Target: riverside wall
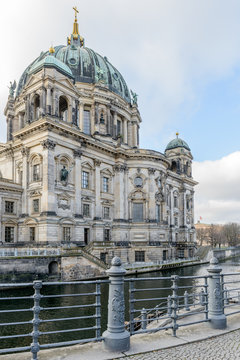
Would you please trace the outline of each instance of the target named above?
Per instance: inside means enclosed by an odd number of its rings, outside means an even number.
[[[230,248],[222,249],[213,249],[211,254],[219,260],[224,260],[240,256],[240,247],[228,247]]]

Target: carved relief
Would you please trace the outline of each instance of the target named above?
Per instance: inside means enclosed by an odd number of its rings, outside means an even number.
[[[77,149],[75,149],[74,148],[73,153],[74,158],[79,157],[80,159],[82,155],[82,151]]]
[[[24,147],[23,146],[21,150],[22,156],[27,156],[28,158],[30,150],[31,149]]]
[[[156,170],[155,168],[148,168],[148,174],[150,175],[154,175],[154,174]]]
[[[123,296],[121,291],[117,290],[114,290],[114,296],[112,300],[112,312],[114,313],[113,320],[114,322],[119,323],[124,323],[124,314],[125,308]]]
[[[54,149],[56,145],[57,144],[53,141],[48,139],[46,140],[44,140],[39,143],[43,146],[43,149],[54,150]]]

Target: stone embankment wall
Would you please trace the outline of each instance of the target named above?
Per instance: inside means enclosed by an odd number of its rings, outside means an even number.
[[[0,258],[0,281],[8,282],[15,281],[31,281],[37,278],[47,281],[50,278],[54,278],[65,281],[77,280],[107,275],[105,274],[105,269],[82,256],[60,256],[35,256]]]
[[[219,260],[223,260],[228,258],[232,258],[235,257],[240,256],[240,247],[231,247],[233,248],[219,249],[214,249],[212,250],[213,256],[217,258]]]

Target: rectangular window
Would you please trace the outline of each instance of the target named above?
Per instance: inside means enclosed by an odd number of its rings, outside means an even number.
[[[143,222],[143,203],[133,203],[133,221],[136,222]]]
[[[104,229],[104,241],[109,241],[110,239],[110,229]]]
[[[106,262],[106,257],[107,253],[100,253],[100,260],[104,262],[105,264]]]
[[[35,227],[30,227],[30,241],[35,241]]]
[[[184,258],[184,249],[178,249],[178,257],[180,258]]]
[[[34,213],[38,213],[39,211],[39,199],[34,199],[33,202],[33,211]]]
[[[160,222],[160,205],[156,205],[156,216],[157,222]]]
[[[109,219],[110,217],[110,208],[108,207],[104,207],[103,210],[103,218],[105,219]]]
[[[14,202],[12,201],[5,201],[5,212],[8,213],[13,213],[14,211]]]
[[[90,135],[91,133],[90,118],[90,111],[88,110],[84,110],[83,128],[83,132],[86,134]]]
[[[89,242],[89,228],[84,228],[84,242],[86,246]]]
[[[105,193],[109,192],[109,178],[105,177],[103,177],[103,192],[107,192]]]
[[[178,217],[174,217],[174,225],[177,226],[178,226]]]
[[[90,205],[88,204],[83,204],[83,216],[85,216],[89,217],[90,215]]]
[[[85,171],[83,171],[82,174],[82,188],[84,188],[88,189],[89,187],[89,173]]]
[[[117,135],[120,135],[121,133],[121,121],[119,120],[117,120]]]
[[[145,262],[145,252],[143,251],[135,251],[135,262]]]
[[[40,180],[40,165],[38,164],[34,165],[33,166],[33,181],[37,181]]]
[[[12,227],[6,226],[5,229],[5,242],[14,242],[14,227]]]
[[[71,228],[69,227],[63,227],[63,241],[70,241],[71,239]]]
[[[178,207],[178,199],[175,195],[174,200],[174,207]]]

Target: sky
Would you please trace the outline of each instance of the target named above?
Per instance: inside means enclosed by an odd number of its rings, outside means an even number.
[[[6,142],[6,131],[5,118],[3,114],[7,99],[9,82],[14,80],[18,81],[25,68],[43,51],[48,50],[51,45],[66,44],[66,38],[71,33],[74,14],[72,7],[77,5],[79,12],[79,28],[87,46],[104,56],[121,72],[130,88],[138,94],[138,102],[142,120],[140,132],[140,147],[164,152],[167,143],[174,138],[176,131],[189,144],[194,158],[193,175],[198,184],[195,189],[195,221],[202,217],[202,222],[212,223],[240,222],[240,170],[240,148],[239,144],[240,122],[240,6],[239,0],[110,0],[40,0],[13,0],[10,2],[0,1],[0,34],[1,40],[0,65],[0,142]]]

